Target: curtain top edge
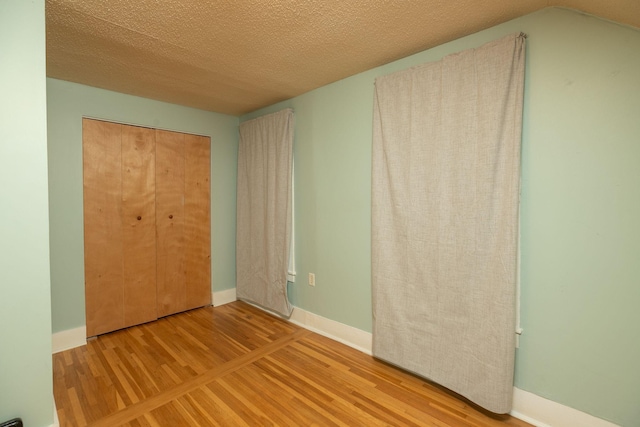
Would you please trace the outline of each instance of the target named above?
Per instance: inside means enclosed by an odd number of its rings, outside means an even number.
[[[285,108],[285,109],[277,111],[277,112],[270,113],[251,119],[243,122],[238,125],[241,127],[244,125],[254,123],[258,121],[267,120],[274,117],[282,115],[288,116],[287,115],[293,116],[294,112],[292,108]]]
[[[374,85],[380,80],[384,80],[389,77],[396,76],[423,68],[431,66],[440,62],[447,58],[455,56],[467,51],[475,51],[491,47],[497,44],[507,42],[511,40],[523,39],[523,40],[528,38],[527,34],[521,31],[519,32],[513,32],[482,44],[479,46],[466,49],[445,55],[438,59],[431,61],[415,65],[408,68],[397,71],[374,78]]]

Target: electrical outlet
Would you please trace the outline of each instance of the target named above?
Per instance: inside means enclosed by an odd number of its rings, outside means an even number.
[[[315,274],[313,273],[309,273],[308,282],[310,286],[315,286]]]

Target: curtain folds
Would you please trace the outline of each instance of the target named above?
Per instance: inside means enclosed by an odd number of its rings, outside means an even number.
[[[521,136],[525,53],[525,35],[513,34],[478,48],[449,56],[438,62],[426,64],[376,79],[375,90],[372,174],[372,232],[373,352],[375,356],[439,383],[493,412],[506,413],[511,410],[515,348],[515,303]]]
[[[289,318],[292,309],[287,296],[287,274],[290,252],[292,188],[293,111],[287,109],[282,111],[257,118],[240,124],[237,183],[236,291],[238,298],[256,304],[285,316]]]

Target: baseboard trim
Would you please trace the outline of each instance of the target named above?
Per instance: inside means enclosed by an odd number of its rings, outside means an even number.
[[[289,320],[290,322],[349,346],[366,354],[371,355],[372,343],[372,334],[351,326],[326,318],[300,308],[294,306],[292,314]]]
[[[227,290],[212,292],[212,298],[213,306],[216,307],[233,302],[237,300],[236,293],[236,288],[232,288]]]
[[[72,329],[62,331],[52,334],[52,353],[54,354],[66,350],[78,347],[86,344],[86,325]]]
[[[584,427],[619,427],[618,425],[594,416],[523,390],[514,387],[513,408],[510,414],[537,427],[579,426]]]
[[[57,407],[55,399],[55,397],[53,397],[53,404],[54,408],[53,415],[53,424],[49,426],[52,427],[60,427],[59,420],[57,412]]]

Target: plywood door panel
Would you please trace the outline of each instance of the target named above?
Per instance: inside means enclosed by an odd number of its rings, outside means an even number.
[[[131,326],[164,316],[211,303],[210,217],[210,138],[85,119],[83,132],[85,204],[85,247],[87,335],[92,336]]]
[[[124,298],[121,211],[121,126],[106,122],[83,119],[84,238],[85,254],[85,301],[87,336],[93,336],[125,327],[124,320]]]
[[[184,266],[184,197],[185,179],[184,134],[173,132],[156,130],[156,213],[157,251],[157,293],[158,315],[160,317],[186,310],[186,290]]]
[[[124,322],[127,327],[157,319],[156,298],[156,234],[155,189],[155,133],[153,129],[130,126],[122,126],[122,210],[123,244]]]
[[[211,249],[210,216],[210,138],[196,135],[185,135],[185,226],[184,230],[185,236],[186,303],[188,309],[199,307],[211,304],[211,260],[210,253]]]

